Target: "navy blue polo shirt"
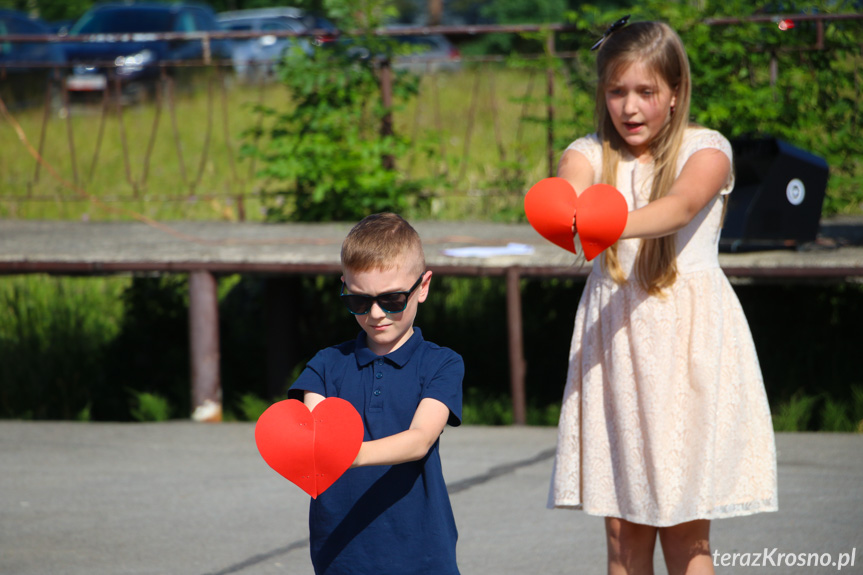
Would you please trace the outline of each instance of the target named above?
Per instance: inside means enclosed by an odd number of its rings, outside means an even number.
[[[316,574],[387,575],[433,574],[438,575],[455,575],[459,573],[456,562],[457,531],[443,475],[438,440],[422,460],[391,466],[373,466],[350,469],[327,490],[311,501],[309,518],[312,561]],[[366,335],[363,331],[355,340],[322,350],[312,359],[290,390],[305,390],[350,401],[364,419],[364,441],[383,438],[407,430],[422,398],[435,398],[450,409],[449,426],[461,424],[463,360],[456,352],[424,340],[420,329],[415,327],[412,337],[396,351],[384,356],[375,355],[366,345]]]

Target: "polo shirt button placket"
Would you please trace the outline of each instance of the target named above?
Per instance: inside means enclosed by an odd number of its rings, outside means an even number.
[[[384,376],[383,371],[377,371],[374,377],[378,380],[381,380]],[[377,397],[381,396],[382,392],[381,388],[376,388],[373,392],[373,396]],[[376,362],[380,369],[384,362],[383,358],[379,358]]]

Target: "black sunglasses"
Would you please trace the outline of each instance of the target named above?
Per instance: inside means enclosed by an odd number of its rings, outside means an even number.
[[[400,313],[405,310],[409,297],[417,288],[421,283],[425,274],[423,274],[408,291],[389,292],[374,296],[355,294],[344,294],[346,286],[343,281],[340,297],[345,304],[350,313],[356,315],[364,315],[369,313],[375,301],[383,311],[390,314]]]

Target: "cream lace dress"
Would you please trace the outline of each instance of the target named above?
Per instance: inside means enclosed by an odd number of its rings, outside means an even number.
[[[559,428],[558,443],[548,507],[581,508],[593,515],[616,517],[652,526],[669,526],[697,519],[712,519],[777,510],[776,459],[771,417],[754,344],[739,301],[717,261],[723,199],[716,197],[676,236],[678,277],[665,298],[649,297],[634,280],[621,287],[601,271],[601,256],[595,259],[577,310]],[[647,204],[653,168],[630,157],[621,160],[616,181],[631,211]],[[731,146],[719,132],[691,127],[686,133],[677,170],[697,149],[718,148],[731,157]],[[569,146],[587,156],[596,174],[601,174],[601,145],[596,136],[587,136]],[[640,239],[619,241],[618,254],[623,270],[630,277]],[[729,193],[733,184],[731,180],[721,194]]]

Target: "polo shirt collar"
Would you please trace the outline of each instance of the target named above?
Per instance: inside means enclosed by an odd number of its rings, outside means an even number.
[[[424,341],[420,328],[414,327],[414,332],[407,342],[393,352],[382,357],[388,361],[402,368],[410,359],[415,351]],[[371,363],[380,357],[369,349],[367,345],[367,334],[363,331],[357,336],[355,356],[358,366],[362,367]]]

